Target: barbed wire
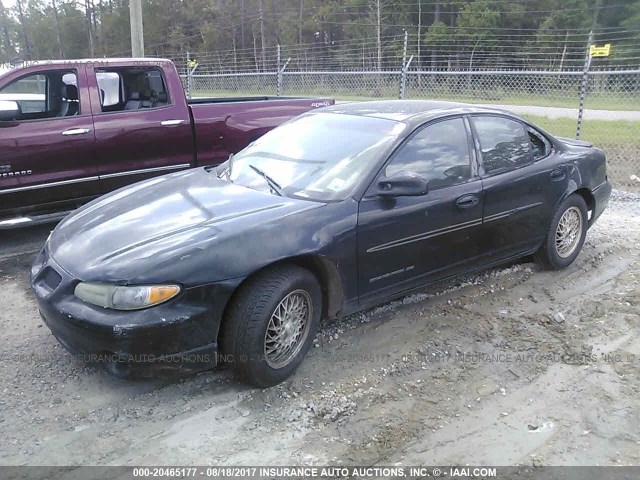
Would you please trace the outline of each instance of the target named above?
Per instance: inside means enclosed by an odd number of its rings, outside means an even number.
[[[403,36],[389,36],[382,42],[380,59],[374,42],[347,42],[337,46],[322,44],[309,47],[298,45],[289,46],[283,45],[280,49],[280,64],[277,57],[277,47],[265,48],[264,59],[261,50],[245,49],[204,52],[189,52],[190,58],[198,60],[200,71],[208,72],[277,71],[288,60],[287,70],[319,70],[323,68],[345,70],[370,69],[377,68],[379,62],[382,69],[401,69]],[[538,68],[560,68],[564,70],[577,70],[583,67],[587,47],[586,42],[582,44],[566,45],[544,45],[528,46],[523,50],[505,51],[499,44],[485,45],[475,45],[464,43],[448,46],[422,44],[421,59],[414,58],[413,69],[426,68],[458,70],[490,67],[527,69]],[[591,68],[637,67],[640,62],[640,58],[634,43],[630,42],[619,43],[614,46],[611,59],[596,59]],[[186,51],[170,56],[180,63],[186,62]],[[407,55],[417,55],[416,45],[409,42]]]

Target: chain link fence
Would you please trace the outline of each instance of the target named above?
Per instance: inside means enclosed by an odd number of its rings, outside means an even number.
[[[197,74],[183,77],[193,97],[220,96],[328,96],[340,101],[353,101],[397,98],[447,100],[497,106],[521,115],[555,135],[576,138],[579,109],[583,106],[583,119],[580,138],[591,142],[605,150],[608,157],[608,170],[610,177],[617,188],[640,192],[640,70],[622,70],[592,71],[585,75],[580,71],[419,71],[411,70],[371,71],[285,71],[281,69],[271,72],[222,74]],[[584,105],[579,104],[581,87],[585,90]]]

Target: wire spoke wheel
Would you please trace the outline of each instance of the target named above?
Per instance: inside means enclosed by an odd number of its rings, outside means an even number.
[[[555,238],[556,251],[559,257],[566,258],[573,254],[580,243],[583,225],[583,218],[582,213],[578,207],[572,206],[565,211],[561,217],[556,229]]]
[[[274,369],[279,369],[288,365],[300,351],[308,335],[313,313],[313,305],[309,293],[301,289],[297,289],[285,296],[276,307],[271,316],[264,336],[264,353],[267,364]]]

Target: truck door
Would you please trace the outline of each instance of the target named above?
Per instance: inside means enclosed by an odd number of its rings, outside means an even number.
[[[152,64],[124,65],[111,64],[95,68],[89,74],[89,81],[94,83],[93,98],[95,115],[94,119],[98,168],[102,193],[151,177],[190,167],[193,161],[193,136],[188,108],[182,91],[169,92],[162,68]]]
[[[17,101],[21,111],[16,120],[0,122],[0,217],[16,217],[40,211],[58,211],[73,207],[99,194],[99,185],[94,157],[94,133],[85,70],[83,65],[66,66],[61,64],[59,69],[55,65],[28,68],[14,72],[0,88],[0,100]]]

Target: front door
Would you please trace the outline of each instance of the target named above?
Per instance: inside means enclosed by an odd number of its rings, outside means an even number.
[[[365,194],[359,206],[358,231],[359,296],[362,304],[398,293],[416,286],[459,272],[475,262],[479,253],[476,240],[482,221],[482,186],[476,171],[468,124],[462,117],[454,117],[424,126],[416,131],[394,155],[382,171],[380,178],[400,172],[416,173],[428,180],[429,191],[426,195],[389,198]]]
[[[84,68],[34,70],[12,80],[0,90],[0,99],[16,101],[22,109],[16,121],[0,122],[0,215],[5,217],[42,211],[53,211],[72,207],[100,193],[94,154],[94,133]]]

